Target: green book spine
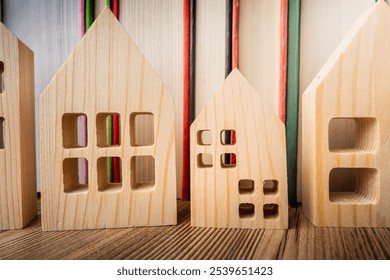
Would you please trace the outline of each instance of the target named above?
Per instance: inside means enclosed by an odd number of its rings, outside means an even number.
[[[288,0],[288,50],[287,83],[287,91],[286,128],[287,156],[288,189],[289,205],[295,207],[297,204],[297,154],[298,132],[299,93],[299,82],[300,60],[300,0]]]
[[[107,116],[106,124],[107,130],[107,143],[108,145],[112,145],[112,115],[108,115],[110,116]],[[109,157],[107,160],[107,175],[108,181],[109,183],[113,182],[113,170],[112,157]]]
[[[93,0],[86,0],[85,5],[85,22],[86,26],[85,30],[87,31],[90,27],[92,24],[94,20],[94,13]]]

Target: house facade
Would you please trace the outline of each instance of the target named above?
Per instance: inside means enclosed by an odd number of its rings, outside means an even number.
[[[175,152],[175,124],[173,99],[160,79],[109,9],[107,8],[100,15],[76,47],[41,95],[40,127],[41,133],[42,226],[44,230],[61,230],[170,225],[176,224],[176,175]],[[117,140],[113,143],[108,139],[109,129],[108,118],[115,116],[119,129],[116,135]],[[110,171],[110,164],[115,162],[118,170]],[[113,171],[115,175],[115,181],[110,177]]]
[[[35,111],[34,88],[34,57],[33,52],[13,35],[4,25],[0,22],[0,230],[19,229],[27,225],[37,215],[37,197],[35,139]]]
[[[390,7],[380,0],[375,6],[360,18],[327,62],[303,95],[303,128],[302,137],[303,167],[302,195],[303,211],[315,226],[376,227],[390,227],[390,174],[388,170],[390,157],[390,80],[387,75],[390,64],[390,54],[387,47],[390,42]]]
[[[285,127],[278,117],[246,80],[236,68],[227,78],[223,85],[197,117],[191,126],[191,225],[198,227],[235,228],[261,228],[284,229],[288,228],[288,212]]]

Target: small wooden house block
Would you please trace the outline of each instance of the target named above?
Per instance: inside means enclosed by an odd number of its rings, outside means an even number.
[[[222,87],[212,98],[208,104],[201,112],[191,126],[191,225],[198,227],[238,228],[257,228],[286,229],[288,225],[288,209],[285,128],[283,124],[270,107],[265,104],[260,96],[236,68],[227,78]]]
[[[105,9],[99,16],[41,95],[40,127],[41,131],[42,224],[44,230],[61,230],[170,225],[176,224],[176,176],[175,153],[175,127],[173,99],[157,75],[109,9]],[[113,145],[107,140],[107,120],[109,116],[116,116],[119,121],[119,144]],[[108,169],[110,162],[116,161],[120,167],[120,177],[118,181],[112,181]],[[85,138],[80,140],[80,123],[85,122],[87,126]],[[86,174],[82,173],[85,166]]]
[[[390,62],[390,7],[380,0],[373,8],[364,15],[358,21],[305,92],[303,96],[303,195],[302,200],[304,212],[315,226],[380,227],[390,227],[390,80],[389,76]]]
[[[0,230],[19,229],[28,224],[37,214],[37,205],[35,137],[35,109],[34,86],[34,56],[32,51],[15,37],[4,25],[0,23]]]

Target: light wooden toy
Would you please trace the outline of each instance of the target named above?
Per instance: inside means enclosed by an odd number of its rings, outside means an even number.
[[[0,23],[0,230],[19,229],[27,225],[37,214],[36,162],[35,145],[34,68],[34,57],[33,52],[15,37],[4,25]]]
[[[377,227],[390,227],[390,172],[389,168],[390,156],[390,83],[389,75],[390,63],[390,7],[380,0],[374,7],[361,17],[339,46],[303,95],[303,191],[302,195],[303,211],[316,226]]]
[[[42,214],[42,225],[44,230],[61,230],[170,225],[176,224],[176,176],[175,153],[175,124],[173,99],[157,75],[109,9],[105,9],[91,27],[41,95],[40,106]],[[120,144],[116,146],[108,145],[106,119],[109,114],[118,114],[120,121]],[[113,183],[108,177],[107,166],[109,157],[120,157],[121,181]],[[83,147],[78,139],[78,119],[83,115],[87,116],[87,144]],[[83,182],[78,163],[80,159],[88,162],[88,180]],[[146,119],[149,125],[140,126]]]
[[[265,104],[260,96],[236,68],[227,78],[222,86],[202,111],[191,126],[191,225],[198,227],[236,228],[255,228],[286,229],[288,225],[287,179],[286,162],[285,127],[273,110]],[[224,135],[226,130],[235,130],[236,139],[226,142]]]

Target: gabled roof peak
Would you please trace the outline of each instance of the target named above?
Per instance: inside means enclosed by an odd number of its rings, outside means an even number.
[[[209,101],[199,114],[199,117],[206,112],[208,107],[221,106],[230,106],[232,111],[237,104],[233,104],[227,105],[226,104],[233,101],[238,102],[246,100],[247,101],[243,103],[251,103],[255,102],[261,106],[267,116],[274,119],[282,125],[284,125],[277,115],[272,109],[270,105],[256,91],[253,87],[242,74],[237,68],[233,69],[219,89],[217,90]],[[198,121],[195,119],[194,123]]]
[[[318,87],[320,83],[324,80],[327,75],[332,69],[335,64],[339,61],[346,51],[348,51],[348,47],[352,45],[359,35],[360,36],[363,29],[371,24],[377,24],[377,28],[382,24],[378,24],[379,21],[383,21],[382,19],[390,18],[390,6],[383,1],[384,0],[380,0],[364,13],[358,19],[354,24],[335,50],[306,89],[304,93],[311,92],[314,88]],[[381,36],[387,36],[383,31]],[[365,39],[359,38],[360,41]]]

